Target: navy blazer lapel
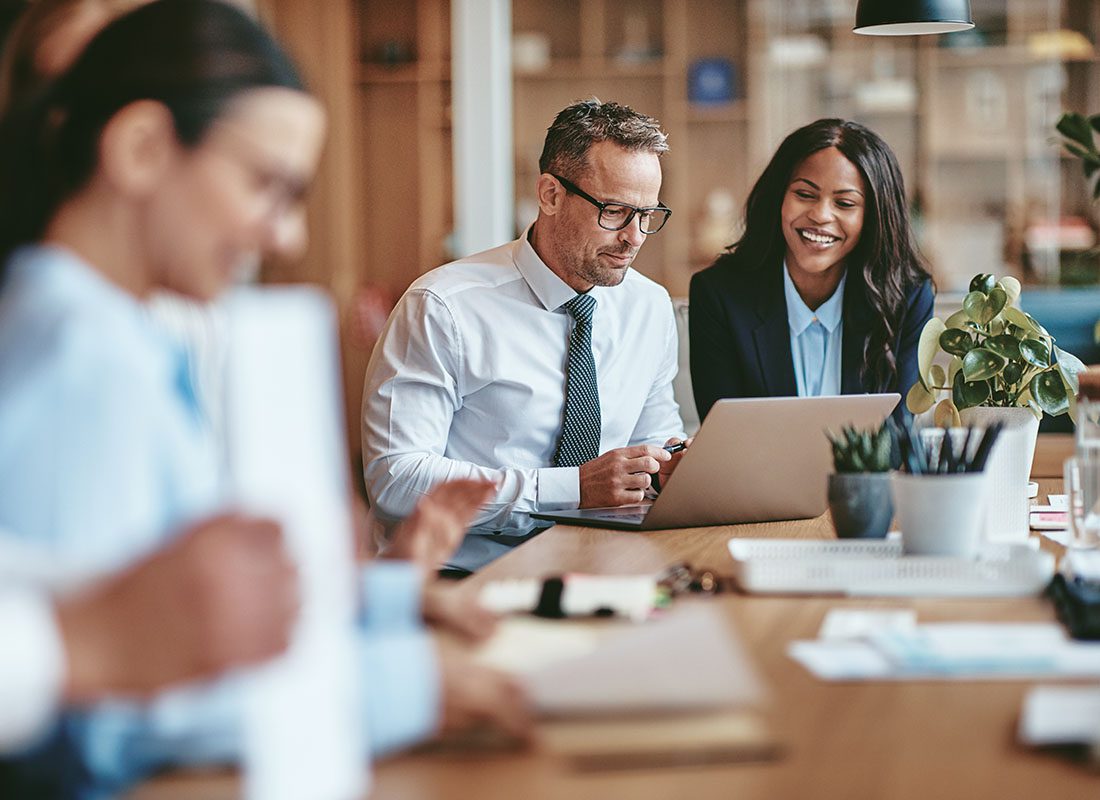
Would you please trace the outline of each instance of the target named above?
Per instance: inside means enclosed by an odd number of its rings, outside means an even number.
[[[790,346],[790,332],[783,289],[781,265],[776,268],[763,267],[760,271],[756,295],[755,310],[761,322],[752,332],[757,355],[759,373],[762,383],[766,388],[769,396],[797,396],[797,388]]]
[[[860,394],[867,391],[860,374],[864,363],[864,346],[870,328],[871,310],[860,286],[850,279],[846,285],[844,301],[841,371],[841,394]]]

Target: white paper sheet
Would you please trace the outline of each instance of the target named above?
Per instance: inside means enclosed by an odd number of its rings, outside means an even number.
[[[1100,686],[1068,687],[1039,686],[1030,690],[1025,699],[1019,722],[1018,738],[1023,743],[1034,746],[1045,746],[1100,742]]]
[[[659,712],[756,706],[764,699],[764,687],[725,619],[716,610],[702,602],[681,604],[666,614],[642,624],[618,623],[607,624],[573,620],[508,620],[482,651],[484,661],[518,674],[527,686],[535,708],[545,716],[580,716],[612,713]]]
[[[874,630],[865,638],[854,640],[792,642],[787,649],[789,655],[822,680],[864,680],[951,679],[972,680],[1100,677],[1100,644],[1069,640],[1057,624],[941,623],[920,625],[908,631],[900,628]]]
[[[300,615],[287,655],[256,671],[247,688],[245,730],[245,796],[265,800],[344,800],[365,793],[359,676],[355,673],[354,626],[355,591],[341,402],[335,317],[329,300],[316,290],[295,288],[241,290],[227,304],[230,336],[226,428],[229,442],[230,474],[238,507],[250,512],[272,516],[283,523],[287,547],[298,566],[302,601]]]

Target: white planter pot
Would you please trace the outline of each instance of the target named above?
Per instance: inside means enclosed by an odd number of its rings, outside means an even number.
[[[987,461],[985,470],[988,475],[986,513],[983,536],[987,541],[1002,542],[1026,542],[1029,536],[1029,502],[1027,488],[1035,451],[1039,422],[1029,409],[1021,408],[995,408],[975,407],[959,412],[962,424],[985,428],[996,421],[1003,421],[1005,426]]]
[[[902,537],[903,553],[914,555],[973,557],[978,551],[982,536],[982,521],[987,493],[984,488],[989,476],[984,473],[933,475],[894,473],[892,479],[894,501]]]

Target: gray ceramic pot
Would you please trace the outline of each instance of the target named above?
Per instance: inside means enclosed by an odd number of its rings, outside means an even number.
[[[843,473],[829,475],[828,490],[829,507],[838,538],[883,538],[887,533],[894,514],[890,478],[890,473]]]

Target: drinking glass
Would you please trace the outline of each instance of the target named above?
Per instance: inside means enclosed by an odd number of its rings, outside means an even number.
[[[1073,547],[1095,547],[1100,544],[1100,452],[1094,450],[1081,452],[1066,460],[1064,468],[1065,491],[1067,498],[1067,529],[1070,539],[1069,544]]]

